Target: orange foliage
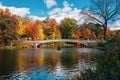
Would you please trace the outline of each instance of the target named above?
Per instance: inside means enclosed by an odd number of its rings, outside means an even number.
[[[0,15],[2,16],[6,15],[4,16],[11,16],[11,14],[8,8],[7,8],[4,10],[0,8]]]
[[[31,23],[27,25],[25,31],[26,35],[32,39],[32,40],[37,39],[38,32],[38,28],[35,24]]]
[[[49,32],[51,40],[52,39],[57,39],[61,38],[61,34],[59,30],[56,29],[56,27],[57,23],[56,23],[55,19],[49,19],[47,25],[49,26],[50,32]]]
[[[48,22],[48,26],[50,26],[50,28],[55,29],[56,29],[56,23],[55,19],[49,19]]]
[[[5,10],[0,8],[0,36],[2,36],[3,40],[2,38],[2,43],[5,43],[3,44],[8,45],[8,42],[9,44],[11,40],[17,39],[17,35],[16,30],[18,26],[18,22],[16,18],[10,15],[12,14],[9,12],[9,9],[5,9]]]
[[[107,29],[106,33],[106,37],[107,39],[111,38],[114,33],[109,29]],[[104,40],[103,34],[103,30],[101,30],[98,36],[101,40]]]
[[[113,34],[111,30],[109,29],[107,29],[106,36],[106,37],[108,40],[111,36],[112,37]]]
[[[83,39],[95,39],[96,37],[95,33],[90,30],[86,28],[81,31],[81,35]]]
[[[87,29],[82,30],[81,33],[82,37],[85,39],[90,38],[91,32],[90,34],[90,30],[86,28]]]
[[[80,39],[81,33],[78,31],[77,31],[74,36],[73,38],[76,39]]]

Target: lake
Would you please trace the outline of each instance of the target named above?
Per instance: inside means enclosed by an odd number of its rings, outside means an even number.
[[[23,49],[5,50],[0,50],[0,80],[5,80],[3,79],[12,80],[73,80],[78,76],[80,76],[80,73],[85,69],[89,68],[95,70],[95,56],[98,56],[104,52],[97,49],[87,48],[63,48],[62,50],[50,49],[46,48],[48,49]]]

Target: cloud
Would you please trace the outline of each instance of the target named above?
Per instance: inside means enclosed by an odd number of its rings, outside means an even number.
[[[55,0],[44,0],[44,2],[47,8],[50,8],[57,5],[57,4]]]
[[[63,4],[64,7],[69,7],[71,5],[66,1],[64,1]]]
[[[31,18],[33,20],[38,20],[36,19],[41,20],[45,20],[47,18],[45,17],[40,17],[32,15],[28,17]]]
[[[48,13],[50,17],[51,18],[55,18],[58,24],[59,23],[60,23],[61,20],[65,18],[69,18],[67,17],[72,18],[73,18],[77,20],[78,22],[78,24],[83,24],[85,21],[85,15],[80,12],[83,10],[76,8],[71,8],[75,5],[74,4],[70,4],[66,1],[64,1],[63,4],[63,8],[55,8],[48,12]]]
[[[111,30],[120,30],[120,20],[118,20],[112,24],[110,24],[108,25]]]
[[[30,12],[29,8],[17,8],[12,6],[8,7],[9,6],[3,6],[1,2],[0,3],[0,8],[4,9],[8,8],[12,14],[13,14],[23,17],[27,15],[28,14],[30,14]]]

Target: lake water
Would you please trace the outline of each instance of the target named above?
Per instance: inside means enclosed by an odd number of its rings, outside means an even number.
[[[80,76],[80,73],[85,70],[84,69],[88,68],[95,69],[95,62],[94,60],[95,56],[100,54],[104,52],[96,49],[88,48],[63,48],[62,50],[50,49],[24,49],[6,50],[0,50],[0,80],[6,80],[4,79],[11,80],[73,80],[77,77],[75,76]]]

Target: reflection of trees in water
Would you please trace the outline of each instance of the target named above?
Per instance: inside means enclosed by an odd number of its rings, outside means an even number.
[[[78,61],[75,55],[77,55],[75,53],[71,54],[73,53],[63,53],[61,57],[61,65],[62,63],[63,67],[68,68],[73,68],[75,65],[76,63],[77,65]]]
[[[0,57],[1,55],[0,60],[0,76],[3,75],[8,75],[14,71],[16,70],[14,70],[16,67],[16,60],[17,58],[16,51],[6,50],[0,50]],[[9,54],[9,55],[8,56],[8,54]],[[12,56],[9,56],[10,55]]]
[[[30,76],[28,77],[34,77],[30,75],[34,75],[39,78],[39,77],[43,77],[41,76],[43,73],[40,71],[46,72],[48,73],[45,73],[46,76],[49,76],[49,78],[52,78],[56,80],[56,79],[69,80],[74,80],[74,77],[76,77],[76,75],[80,75],[81,71],[82,71],[86,68],[93,67],[94,64],[92,62],[88,62],[95,56],[91,54],[93,53],[80,53],[79,51],[75,50],[63,50],[62,52],[58,52],[55,50],[49,50],[48,53],[44,52],[48,50],[43,51],[45,50],[17,50],[17,52],[14,52],[13,56],[11,53],[12,56],[8,55],[10,57],[8,58],[5,54],[3,55],[2,53],[2,56],[4,56],[4,58],[0,58],[0,62],[1,62],[4,60],[9,60],[4,62],[7,64],[9,61],[9,65],[11,65],[10,69],[11,68],[16,69],[16,65],[17,65],[17,69],[19,70],[16,71],[20,71],[21,74],[21,72],[26,71],[25,74],[26,75]],[[10,70],[6,69],[11,73],[14,73],[9,71],[11,71],[11,69]],[[0,67],[3,66],[7,66],[5,65],[0,65]],[[46,68],[44,70],[44,67],[48,67]],[[16,75],[20,73],[18,72],[19,73],[16,73]],[[7,58],[9,59],[4,59]],[[0,63],[2,64],[4,63]],[[12,71],[14,71],[13,69]],[[39,76],[38,74],[39,72]],[[2,71],[5,69],[1,68],[4,69]],[[0,70],[1,72],[1,69]]]
[[[18,50],[20,51],[16,51],[18,52],[17,57],[17,62],[18,70],[20,71],[33,68],[34,67],[40,67],[38,68],[42,67],[42,66],[44,63],[44,56],[45,56],[43,52],[41,50],[40,54],[39,51],[37,52],[33,50],[34,51],[25,50],[27,51]]]
[[[49,65],[50,69],[54,70],[54,69],[59,61],[60,61],[61,54],[55,52],[51,52],[53,53],[48,54],[46,60],[46,64]]]
[[[62,54],[61,58],[61,62],[57,62],[56,66],[50,73],[51,76],[49,77],[52,77],[53,79],[57,79],[60,80],[58,79],[62,80],[60,79],[65,80],[73,80],[78,76],[80,76],[80,74],[84,69],[89,68],[93,68],[94,64],[90,62],[89,61],[91,56],[88,56],[91,54],[84,54],[86,55],[78,53],[73,53],[75,54],[66,54],[68,55],[64,54],[65,55]],[[84,60],[85,57],[85,62]],[[63,57],[64,56],[66,57]]]
[[[38,64],[39,68],[43,66],[45,61],[45,53],[41,51],[38,55],[38,59],[37,57],[38,61]]]
[[[68,54],[64,53],[62,54],[61,59],[61,63],[63,67],[63,72],[65,76],[66,74],[66,78],[71,80],[77,78],[75,77],[80,76],[80,73],[86,69],[88,68],[93,69],[94,68],[95,69],[94,63],[95,64],[93,61],[91,61],[94,57],[95,56],[90,53],[83,53],[77,52],[75,53],[66,53]]]
[[[95,56],[91,54],[93,53],[81,53],[77,51],[71,51],[67,53],[65,52],[63,52],[61,56],[61,64],[66,68],[70,68],[70,69],[75,67],[79,62],[79,60],[82,60],[86,63],[90,61],[91,61],[91,59]]]

